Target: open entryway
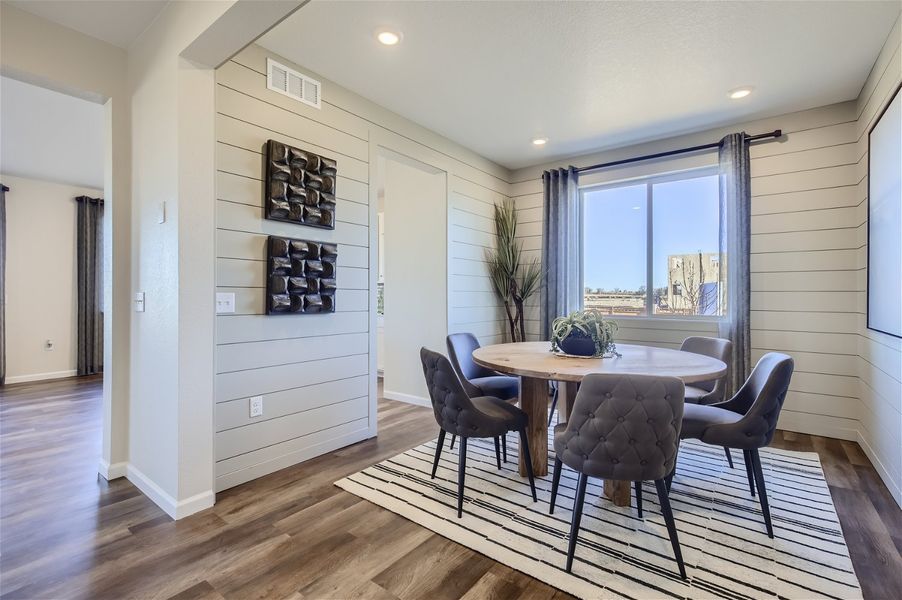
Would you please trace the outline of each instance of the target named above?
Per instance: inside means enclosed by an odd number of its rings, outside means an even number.
[[[385,398],[428,405],[428,395],[420,365],[419,352],[421,347],[443,349],[448,329],[447,306],[447,172],[382,148],[377,159],[377,212],[378,234],[377,313],[377,363]]]

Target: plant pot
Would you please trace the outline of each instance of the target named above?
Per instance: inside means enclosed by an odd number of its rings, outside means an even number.
[[[596,350],[594,340],[581,332],[574,330],[564,339],[559,342],[559,347],[564,353],[576,356],[591,356],[595,354]]]

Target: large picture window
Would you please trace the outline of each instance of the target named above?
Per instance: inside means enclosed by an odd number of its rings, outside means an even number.
[[[661,176],[584,188],[582,192],[582,277],[584,289],[583,306],[616,316],[691,317],[717,318],[723,314],[726,287],[724,257],[721,253],[719,183],[716,169],[702,169],[676,175]]]

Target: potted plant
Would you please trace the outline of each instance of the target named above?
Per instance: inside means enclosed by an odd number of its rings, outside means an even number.
[[[556,318],[552,324],[551,351],[578,356],[604,357],[609,356],[621,356],[617,352],[613,337],[619,327],[614,321],[606,320],[600,312],[593,310],[574,311],[566,316]]]
[[[523,261],[521,243],[516,239],[517,227],[517,215],[512,201],[505,199],[502,203],[494,205],[494,226],[497,239],[496,246],[486,251],[486,260],[490,277],[494,291],[503,304],[509,324],[510,342],[522,342],[526,340],[525,321],[525,302],[541,288],[542,272],[538,258],[527,261]]]

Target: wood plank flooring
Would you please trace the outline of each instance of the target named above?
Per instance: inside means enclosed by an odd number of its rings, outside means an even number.
[[[561,599],[569,596],[331,485],[336,480],[430,439],[436,431],[429,409],[384,400],[379,403],[380,436],[220,493],[215,507],[175,523],[125,479],[107,482],[95,474],[100,448],[100,378],[83,378],[0,387],[0,598],[164,598],[193,599],[250,598],[499,599]],[[902,514],[857,444],[779,431],[774,446],[819,452],[866,598],[902,598]]]

